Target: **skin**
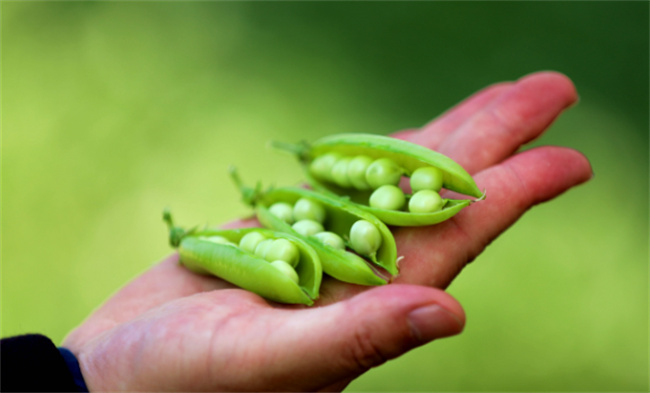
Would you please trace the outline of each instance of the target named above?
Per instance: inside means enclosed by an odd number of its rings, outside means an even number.
[[[437,150],[455,160],[472,174],[480,188],[488,190],[488,198],[462,211],[451,219],[435,226],[395,229],[395,236],[402,260],[400,277],[391,285],[369,288],[328,280],[323,281],[320,301],[312,308],[272,304],[253,294],[236,288],[216,278],[195,275],[178,265],[176,255],[172,255],[121,289],[67,337],[64,344],[78,356],[83,373],[90,390],[179,390],[340,391],[353,379],[369,369],[434,339],[460,333],[466,320],[460,305],[443,290],[485,247],[533,206],[551,199],[592,177],[591,166],[583,155],[569,148],[545,146],[515,154],[523,144],[540,136],[558,115],[577,100],[575,88],[567,77],[550,71],[527,76],[515,82],[497,84],[484,89],[418,130],[407,130],[393,135]],[[253,226],[256,222],[231,222],[230,227]]]

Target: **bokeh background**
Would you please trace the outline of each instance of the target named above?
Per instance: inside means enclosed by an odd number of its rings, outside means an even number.
[[[121,285],[170,253],[160,212],[169,205],[181,224],[219,223],[248,214],[227,176],[227,165],[236,164],[245,180],[287,185],[303,179],[292,158],[268,149],[268,140],[312,140],[331,133],[362,132],[382,134],[422,125],[473,92],[489,84],[548,69],[563,72],[577,84],[581,102],[562,115],[535,145],[552,144],[577,148],[590,158],[596,174],[592,181],[532,210],[485,251],[448,289],[465,307],[469,322],[463,335],[435,342],[370,371],[347,388],[352,391],[648,391],[648,188],[648,2],[189,2],[2,2],[2,6],[2,337],[29,332],[44,332],[57,342]]]

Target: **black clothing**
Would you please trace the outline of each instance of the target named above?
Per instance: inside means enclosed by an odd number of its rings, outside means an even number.
[[[0,391],[5,392],[84,392],[88,391],[81,374],[77,360],[71,352],[64,348],[57,348],[49,338],[38,334],[30,334],[0,340],[0,356],[1,362]]]

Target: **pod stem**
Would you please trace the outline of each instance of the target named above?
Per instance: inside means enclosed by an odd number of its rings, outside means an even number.
[[[483,192],[480,198],[472,200],[471,203],[477,202],[486,199],[486,190],[483,190]]]
[[[241,193],[243,202],[250,206],[254,206],[257,200],[262,193],[262,187],[260,182],[257,183],[255,189],[245,185],[241,179],[235,166],[231,165],[229,168],[229,173],[232,180]]]
[[[198,228],[196,227],[186,230],[184,228],[173,225],[173,219],[169,208],[165,208],[163,212],[163,220],[167,225],[169,232],[169,243],[173,248],[177,248],[181,242],[182,238],[194,232]]]
[[[288,152],[298,157],[301,162],[306,162],[310,160],[309,153],[311,149],[308,143],[304,141],[297,144],[290,143],[278,141],[271,141],[271,146],[276,149]]]

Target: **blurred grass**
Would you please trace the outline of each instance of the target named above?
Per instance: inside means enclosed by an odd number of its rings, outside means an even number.
[[[484,85],[545,69],[563,71],[576,83],[582,102],[565,113],[535,145],[556,144],[580,149],[592,161],[596,178],[550,203],[535,208],[467,268],[448,290],[463,303],[469,318],[463,335],[431,344],[367,373],[347,389],[356,391],[648,391],[648,4],[643,2],[560,2],[454,3],[448,2],[260,3],[2,2],[2,336],[39,331],[58,341],[121,285],[169,253],[160,211],[169,205],[182,223],[219,223],[248,213],[227,177],[226,166],[236,164],[245,180],[290,185],[302,178],[291,158],[268,150],[268,140],[310,140],[339,131],[385,133],[421,125]]]

